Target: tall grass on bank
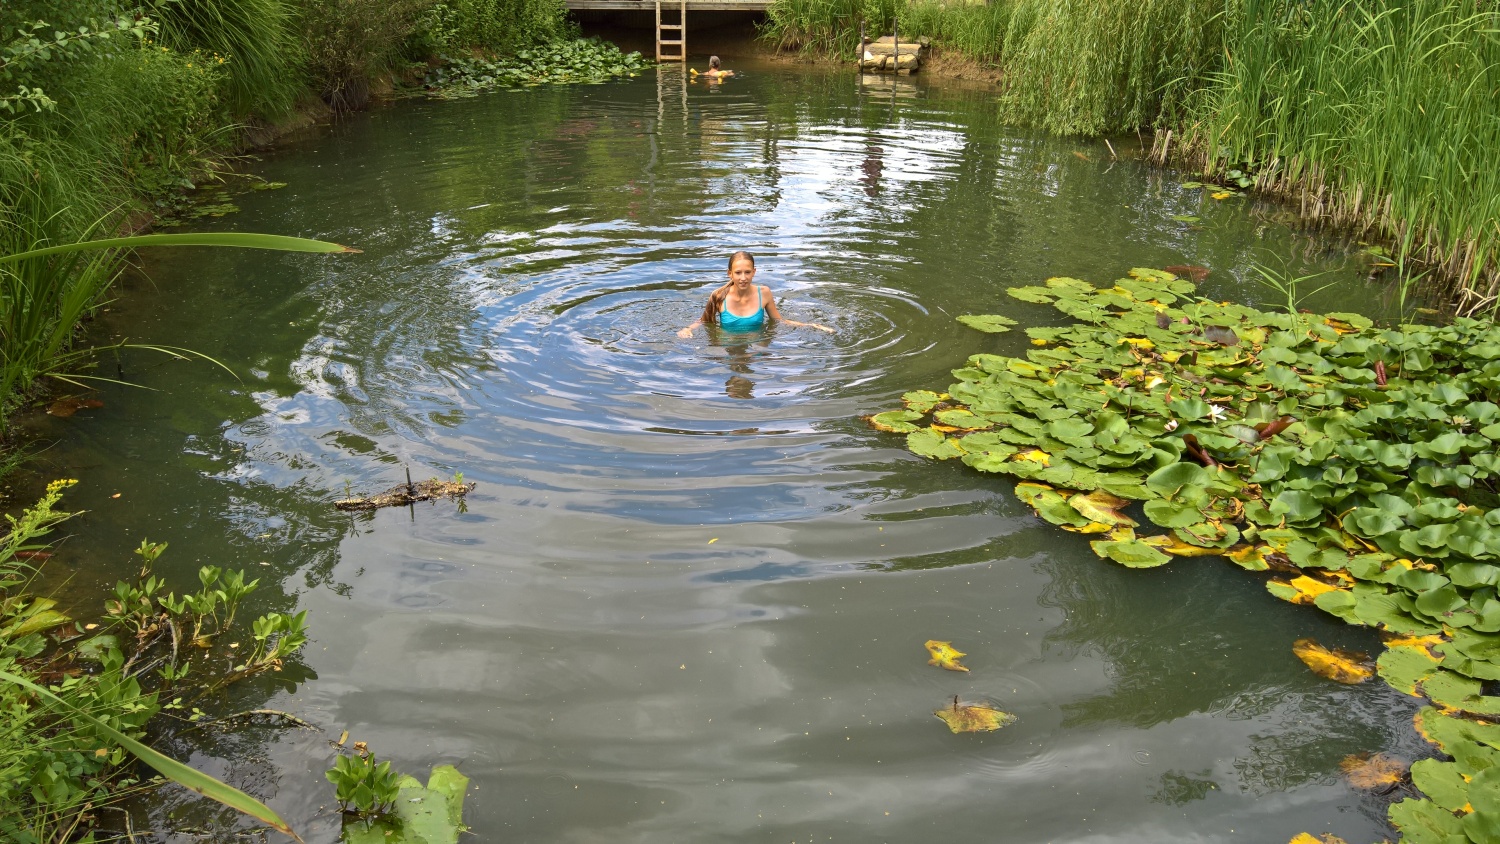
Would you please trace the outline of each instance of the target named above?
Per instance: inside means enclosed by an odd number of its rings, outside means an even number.
[[[1008,2],[965,2],[961,0],[912,0],[899,9],[899,31],[914,38],[926,36],[966,58],[988,64],[997,64],[1002,55],[1002,47],[1011,18],[1013,5]]]
[[[775,0],[767,10],[761,37],[783,49],[852,59],[856,55],[861,21],[865,25],[867,33],[872,38],[890,32],[902,0]]]
[[[1261,188],[1297,200],[1305,216],[1397,243],[1397,254],[1427,264],[1461,312],[1494,311],[1500,285],[1500,63],[1500,11],[1488,0],[1363,0],[1316,6],[1290,0],[1246,0],[1245,13],[1229,36],[1228,60],[1195,109],[1178,149],[1209,173],[1229,167],[1250,168]],[[1163,135],[1157,152],[1170,154]]]
[[[1220,67],[1226,25],[1237,17],[1240,0],[1015,0],[1000,52],[1008,83],[1000,104],[1006,118],[1064,134],[1095,135],[1170,124],[1186,116],[1189,99]]]
[[[254,115],[273,120],[289,114],[306,85],[302,71],[304,56],[295,33],[295,8],[285,0],[155,0],[149,8],[151,16],[159,23],[158,42],[179,54],[197,51],[226,58],[230,68],[224,88],[225,103],[236,116]]]

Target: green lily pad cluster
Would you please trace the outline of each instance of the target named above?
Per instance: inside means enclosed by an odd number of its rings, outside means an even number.
[[[638,52],[624,53],[615,45],[594,37],[552,42],[521,50],[511,56],[495,58],[463,57],[447,58],[445,63],[429,72],[426,82],[427,88],[442,97],[471,96],[481,91],[505,87],[525,87],[544,84],[573,83],[596,83],[619,77],[634,77],[652,63]]]
[[[1268,584],[1271,593],[1386,632],[1390,638],[1377,666],[1379,675],[1403,693],[1426,696],[1444,711],[1426,720],[1451,726],[1438,743],[1455,761],[1419,763],[1413,779],[1431,798],[1394,804],[1390,816],[1408,841],[1500,841],[1500,745],[1476,737],[1500,735],[1484,718],[1500,718],[1500,696],[1486,695],[1484,683],[1500,680],[1500,457],[1500,326],[1467,319],[1448,325],[1380,328],[1358,314],[1275,313],[1197,297],[1193,283],[1159,270],[1135,269],[1106,289],[1069,277],[1009,290],[1017,300],[1050,305],[1078,322],[1069,326],[1026,328],[1033,347],[1022,357],[972,355],[947,391],[906,393],[903,407],[870,418],[876,428],[905,434],[911,451],[1017,479],[1016,494],[1049,523],[1099,537],[1090,544],[1098,555],[1132,567],[1160,566],[1177,556],[1223,555],[1246,569],[1286,573]],[[1004,319],[972,315],[963,321],[989,331]],[[1457,771],[1466,799],[1428,789],[1454,785]],[[1140,518],[1160,531],[1139,536]]]

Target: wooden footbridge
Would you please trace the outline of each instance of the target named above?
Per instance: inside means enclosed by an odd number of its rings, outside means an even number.
[[[687,24],[689,11],[737,11],[764,12],[770,5],[771,0],[580,0],[579,0],[565,0],[566,7],[571,10],[601,10],[654,12],[656,24],[656,61],[686,61],[687,49]]]

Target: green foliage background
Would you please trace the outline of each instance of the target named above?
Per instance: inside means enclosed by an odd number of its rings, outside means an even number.
[[[1392,252],[1405,271],[1423,274],[1458,312],[1494,314],[1500,285],[1500,8],[1485,0],[1350,0],[1310,4],[1303,0],[995,0],[984,4],[953,0],[774,0],[764,37],[780,45],[853,59],[861,21],[874,37],[898,27],[904,38],[930,37],[950,53],[991,66],[1004,77],[1000,109],[1006,119],[1063,134],[1093,136],[1157,130],[1155,156],[1218,176],[1234,168],[1249,173],[1258,189],[1296,200],[1305,216],[1395,244]]]

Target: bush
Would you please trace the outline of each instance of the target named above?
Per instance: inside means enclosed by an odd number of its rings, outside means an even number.
[[[417,33],[417,25],[429,3],[422,0],[302,0],[301,31],[312,84],[323,100],[336,110],[361,109],[369,102],[371,80],[390,69],[399,57],[407,40]]]
[[[295,15],[286,0],[153,0],[149,13],[159,22],[159,42],[180,54],[200,51],[221,56],[229,62],[224,99],[234,115],[254,115],[274,119],[288,114],[305,85],[301,47],[295,32]]]

